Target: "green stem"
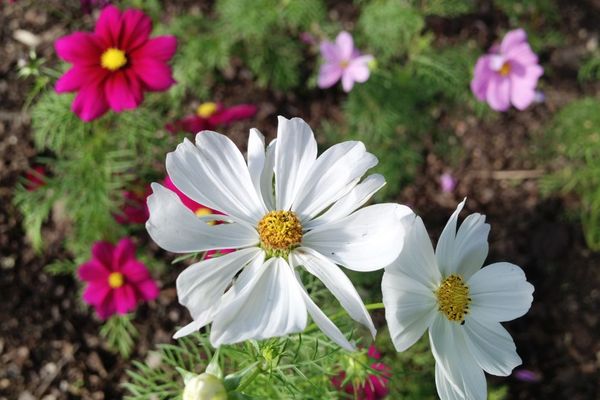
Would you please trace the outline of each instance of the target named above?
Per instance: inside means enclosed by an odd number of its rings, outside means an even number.
[[[372,310],[384,309],[384,304],[380,302],[381,303],[372,303],[365,306],[367,310],[371,311]],[[347,314],[345,310],[343,310],[333,314],[329,319],[334,320],[342,316]],[[308,326],[304,333],[305,334],[306,334],[318,329],[317,325],[313,322],[312,324]]]
[[[234,390],[241,393],[246,387],[248,387],[251,382],[260,374],[261,370],[257,365],[254,370],[250,376],[246,379],[244,381],[239,387]]]

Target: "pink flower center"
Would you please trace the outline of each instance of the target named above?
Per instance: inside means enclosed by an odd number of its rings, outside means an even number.
[[[511,66],[509,62],[507,61],[505,62],[504,62],[500,69],[498,71],[501,76],[508,76],[511,70]]]
[[[123,286],[124,284],[124,277],[122,273],[118,272],[112,272],[108,277],[108,283],[111,288],[115,289]]]
[[[121,68],[127,64],[127,58],[125,52],[119,49],[115,48],[109,48],[103,52],[101,56],[101,66],[111,71],[115,71]]]

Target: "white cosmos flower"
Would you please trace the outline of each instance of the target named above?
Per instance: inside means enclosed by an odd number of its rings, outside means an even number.
[[[360,181],[363,174],[377,163],[376,157],[367,152],[362,142],[350,141],[334,145],[317,158],[317,143],[309,126],[303,120],[279,118],[277,137],[265,150],[264,138],[258,130],[252,129],[249,136],[247,162],[233,142],[224,135],[209,131],[198,133],[195,145],[186,139],[166,159],[167,172],[178,189],[195,201],[227,215],[200,218],[183,205],[176,194],[156,183],[152,184],[153,193],[148,200],[150,215],[146,228],[155,242],[168,251],[181,253],[233,248],[238,251],[191,265],[176,279],[179,302],[190,310],[193,321],[175,334],[176,338],[189,334],[212,322],[210,341],[216,347],[249,339],[262,339],[304,331],[307,323],[307,313],[330,338],[346,349],[354,349],[341,332],[310,298],[299,278],[296,269],[302,267],[322,281],[353,319],[369,328],[372,334],[376,332],[371,318],[353,285],[338,265],[357,271],[373,271],[384,267],[396,259],[401,250],[407,217],[413,214],[409,208],[396,204],[378,204],[359,209],[385,182],[381,175],[371,175]],[[205,220],[224,218],[228,223],[210,226]]]
[[[534,287],[526,281],[525,274],[518,266],[505,262],[494,263],[481,269],[488,252],[487,238],[490,228],[485,222],[485,216],[478,214],[470,214],[457,230],[457,220],[466,200],[459,204],[440,236],[435,253],[421,218],[416,217],[406,237],[403,249],[398,259],[385,270],[382,283],[382,288],[387,320],[393,342],[397,351],[404,351],[415,343],[428,328],[432,351],[436,362],[435,375],[438,394],[442,400],[466,399],[473,400],[487,399],[484,371],[494,375],[507,376],[521,362],[510,334],[504,329],[500,322],[513,320],[525,314],[530,309]]]

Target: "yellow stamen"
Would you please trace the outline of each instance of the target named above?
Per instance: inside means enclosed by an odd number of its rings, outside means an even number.
[[[462,278],[462,277],[456,274],[452,274],[445,279],[435,293],[438,303],[438,308],[450,321],[463,322],[468,311],[471,300],[469,296],[469,289]]]
[[[347,68],[349,64],[349,62],[345,60],[341,60],[343,61],[340,61],[339,66],[340,67],[343,69]]]
[[[197,108],[196,113],[199,116],[203,118],[208,118],[215,114],[217,110],[217,104],[213,102],[206,102],[204,103],[203,103]]]
[[[269,251],[288,251],[300,244],[303,235],[302,226],[299,219],[293,211],[271,211],[262,218],[258,225],[258,230],[262,247]]]
[[[127,58],[124,51],[116,48],[109,48],[101,55],[101,66],[111,71],[115,71],[119,69],[127,64]]]
[[[212,211],[209,209],[205,207],[199,207],[199,208],[195,210],[195,214],[200,217],[210,215],[212,214]],[[215,221],[208,221],[207,224],[212,225],[216,224],[215,223]]]
[[[511,66],[509,62],[507,60],[502,66],[499,71],[499,74],[502,76],[506,76],[510,73],[511,69]]]
[[[124,282],[124,277],[122,273],[118,272],[113,272],[109,275],[108,279],[108,283],[111,288],[115,289],[120,287],[123,286]]]

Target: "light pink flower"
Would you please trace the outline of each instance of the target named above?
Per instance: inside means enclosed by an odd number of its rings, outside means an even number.
[[[480,57],[475,66],[474,77],[471,83],[471,89],[476,98],[482,101],[487,101],[491,108],[497,111],[507,111],[511,104],[519,110],[525,109],[534,101],[536,94],[535,90],[538,80],[543,73],[543,69],[538,63],[538,58],[529,45],[525,31],[520,28],[507,33],[499,46],[495,46],[491,49],[489,54]]]
[[[55,89],[58,93],[71,92],[78,92],[71,109],[84,121],[90,121],[99,117],[110,109],[116,112],[137,108],[142,103],[144,91],[165,91],[175,82],[168,62],[175,53],[177,45],[176,37],[170,36],[162,36],[150,39],[152,20],[140,10],[129,9],[121,13],[116,7],[109,5],[103,9],[93,32],[76,32],[58,39],[55,43],[55,48],[59,57],[74,65],[56,82]]]
[[[454,177],[449,173],[446,172],[440,176],[440,187],[443,193],[449,193],[453,192],[456,186],[456,181]]]
[[[348,93],[352,88],[355,82],[363,83],[368,80],[370,73],[369,68],[369,64],[374,58],[370,55],[361,55],[359,51],[354,47],[352,36],[346,31],[342,31],[336,38],[335,43],[327,41],[323,41],[320,46],[321,54],[325,61],[319,70],[318,85],[321,88],[328,88],[334,85],[341,79],[343,90]]]
[[[144,264],[136,259],[135,246],[128,237],[120,240],[116,246],[110,243],[103,241],[96,242],[92,248],[92,259],[79,267],[78,275],[81,280],[87,283],[83,296],[85,302],[94,307],[100,318],[105,319],[115,314],[124,315],[136,309],[138,303],[155,299],[158,295],[159,291],[158,287]]]

